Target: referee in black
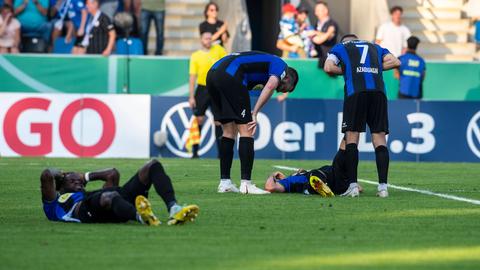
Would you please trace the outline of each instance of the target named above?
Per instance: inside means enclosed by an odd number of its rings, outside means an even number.
[[[85,35],[81,43],[81,47],[85,48],[87,54],[101,54],[104,56],[108,56],[112,54],[114,47],[116,38],[116,34],[113,23],[110,20],[108,16],[103,13],[99,10],[99,0],[87,0],[86,4],[90,17],[87,22],[85,31]]]
[[[251,183],[251,175],[254,158],[254,135],[257,125],[257,114],[271,97],[274,91],[285,93],[293,91],[298,81],[298,73],[290,67],[279,57],[262,52],[251,51],[247,52],[233,53],[224,57],[215,63],[207,74],[207,89],[212,101],[212,110],[215,120],[222,124],[223,135],[220,144],[220,170],[221,176],[218,193],[231,192],[240,192],[246,194],[265,194],[270,193],[257,187]],[[230,171],[233,158],[234,145],[237,134],[240,134],[238,150],[241,166],[241,184],[239,189],[233,184],[230,178]],[[262,91],[253,109],[251,109],[249,91],[260,85],[262,86]]]
[[[386,136],[389,132],[387,101],[382,72],[386,70],[397,68],[401,62],[386,49],[367,41],[361,40],[355,35],[350,34],[343,37],[340,43],[334,46],[328,55],[324,70],[330,74],[343,74],[345,82],[342,132],[345,133],[346,147],[345,155],[347,176],[350,182],[348,190],[342,196],[359,197],[359,188],[357,183],[358,149],[359,133],[366,131],[367,124],[372,134],[372,141],[375,151],[379,183],[377,197],[388,197],[387,183],[389,162],[389,154],[386,144]]]

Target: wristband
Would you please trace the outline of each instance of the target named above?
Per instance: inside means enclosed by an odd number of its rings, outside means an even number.
[[[86,172],[84,175],[84,177],[87,183],[88,182],[90,181],[89,174],[90,176],[90,172]]]

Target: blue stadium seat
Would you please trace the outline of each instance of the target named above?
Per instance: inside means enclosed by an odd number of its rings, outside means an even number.
[[[126,54],[133,55],[143,55],[144,53],[143,44],[141,40],[137,38],[132,38],[126,39],[128,38],[121,38],[123,39],[118,39],[116,42],[116,54],[119,55],[128,55]]]
[[[59,37],[55,40],[54,44],[53,53],[60,54],[70,54],[72,51],[75,41],[75,39],[73,38],[70,43],[65,43],[65,38],[63,37]]]

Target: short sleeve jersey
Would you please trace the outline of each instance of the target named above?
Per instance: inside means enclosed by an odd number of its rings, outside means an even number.
[[[57,194],[56,199],[50,202],[46,201],[43,202],[43,209],[46,216],[49,220],[54,221],[75,222],[79,222],[81,221],[72,217],[75,207],[79,202],[83,200],[85,196],[84,192],[76,192],[72,193]]]
[[[223,71],[242,82],[246,86],[248,90],[252,90],[256,85],[265,85],[270,77],[271,76],[275,76],[280,80],[284,78],[288,67],[286,63],[279,57],[262,52],[256,51],[250,51],[246,52],[234,53],[224,57],[215,63],[211,69]]]
[[[204,86],[206,85],[206,77],[209,70],[214,63],[219,60],[227,54],[225,50],[222,46],[218,45],[213,45],[208,52],[204,50],[199,50],[193,53],[191,56],[189,64],[189,75],[197,75],[197,84]]]
[[[362,40],[353,40],[341,43],[334,46],[329,53],[335,55],[339,62],[343,70],[343,74],[345,82],[345,96],[350,96],[357,92],[370,91],[385,91],[385,87],[383,79],[383,57],[390,53],[387,49],[383,48],[378,45]]]
[[[87,49],[87,53],[92,54],[101,54],[106,48],[108,44],[109,36],[109,32],[114,30],[114,26],[111,22],[107,15],[101,13],[98,19],[94,24],[89,37],[90,40]],[[90,24],[93,17],[90,17]]]

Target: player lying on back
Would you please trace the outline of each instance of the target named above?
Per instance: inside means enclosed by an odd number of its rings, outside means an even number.
[[[87,223],[123,223],[131,220],[156,227],[160,222],[153,212],[150,203],[147,199],[149,190],[153,184],[157,193],[165,203],[169,212],[168,225],[182,224],[188,221],[193,221],[199,210],[197,205],[181,206],[177,204],[173,187],[170,179],[160,162],[156,160],[151,160],[142,167],[138,171],[128,182],[121,187],[118,186],[120,174],[115,168],[86,173],[72,172],[64,173],[55,169],[45,169],[41,175],[41,190],[44,213],[49,220],[56,221]],[[85,188],[88,183],[97,180],[106,181],[102,189],[86,192]]]
[[[342,194],[349,188],[349,182],[346,175],[345,154],[345,141],[343,140],[339,149],[331,165],[307,171],[302,169],[287,177],[281,172],[275,172],[268,177],[265,184],[265,189],[268,191],[278,193],[302,193],[307,195],[312,194],[318,194],[324,197],[331,197]],[[359,191],[362,191],[361,186]]]

